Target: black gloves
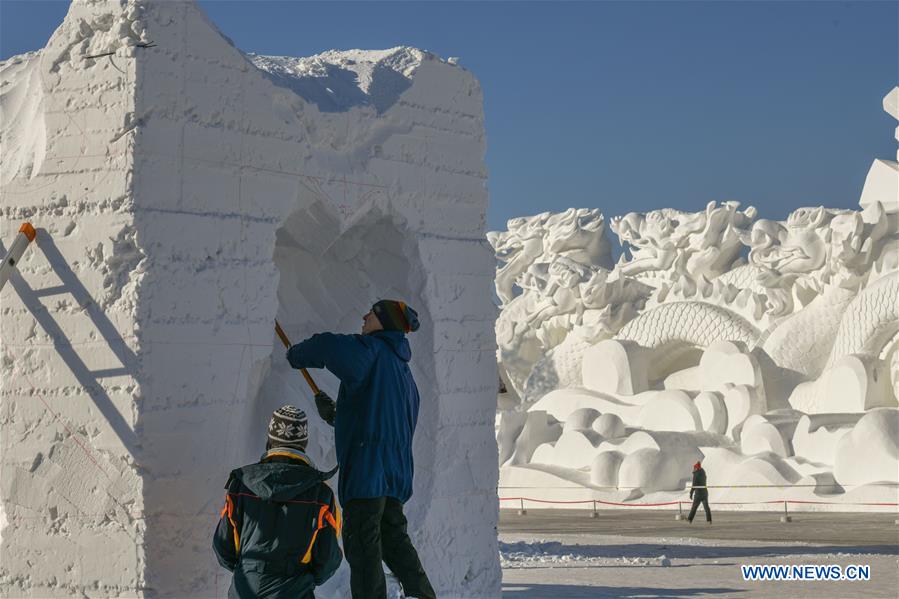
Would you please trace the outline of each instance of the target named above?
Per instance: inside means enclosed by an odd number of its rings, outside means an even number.
[[[319,414],[322,419],[330,425],[334,427],[334,422],[336,415],[336,403],[325,392],[321,391],[315,394],[314,399]]]

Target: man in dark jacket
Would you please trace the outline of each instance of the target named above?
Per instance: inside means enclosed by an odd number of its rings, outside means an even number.
[[[269,426],[266,451],[259,462],[232,471],[226,487],[226,500],[213,539],[213,548],[220,564],[235,574],[228,594],[230,599],[262,598],[269,599],[314,599],[314,587],[322,584],[334,574],[342,559],[337,537],[340,532],[340,516],[335,504],[334,494],[324,481],[332,474],[316,470],[304,452],[308,438],[306,413],[293,406],[283,406],[273,413]]]
[[[699,461],[693,465],[693,475],[690,496],[693,501],[692,507],[688,516],[688,520],[691,524],[695,516],[697,510],[700,503],[702,503],[706,515],[706,519],[709,525],[712,521],[708,500],[707,479],[706,474]]]
[[[407,597],[430,599],[436,596],[407,532],[407,523],[402,507],[412,494],[413,472],[412,442],[419,410],[419,394],[409,367],[411,351],[405,334],[419,327],[417,313],[401,301],[381,300],[364,316],[361,335],[318,334],[288,349],[287,358],[293,368],[328,368],[341,382],[336,404],[325,396],[316,397],[319,414],[334,426],[339,473],[338,491],[345,518],[343,536],[344,548],[351,571],[351,591],[354,599],[382,599],[387,596],[382,560],[399,580]]]

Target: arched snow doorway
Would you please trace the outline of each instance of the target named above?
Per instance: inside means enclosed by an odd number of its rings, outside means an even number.
[[[424,269],[418,256],[417,241],[408,231],[400,217],[373,206],[347,225],[321,201],[291,214],[277,231],[274,261],[279,274],[277,319],[294,344],[317,332],[360,333],[363,317],[374,301],[384,298],[404,299],[419,312],[422,328],[409,336],[413,354],[411,367],[421,393],[421,404],[415,440],[415,493],[411,506],[410,524],[415,528],[415,498],[428,498],[433,476],[434,453],[432,439],[436,438],[438,417],[431,318],[422,293],[425,282]],[[318,417],[311,393],[302,376],[286,362],[284,346],[274,335],[270,367],[264,376],[252,409],[252,426],[248,427],[250,450],[261,453],[265,439],[261,434],[273,410],[284,404],[293,404],[307,411],[310,423],[309,455],[320,470],[327,470],[336,464],[333,429]],[[326,370],[313,370],[311,374],[322,389],[336,399],[339,381]]]

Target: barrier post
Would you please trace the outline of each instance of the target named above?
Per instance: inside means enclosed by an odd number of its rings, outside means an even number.
[[[524,507],[523,500],[523,498],[519,498],[520,500],[520,508],[518,512],[518,515],[523,516],[527,514],[527,512]]]
[[[598,518],[599,515],[597,511],[596,504],[596,500],[593,500],[593,510],[591,516],[591,518]]]
[[[788,515],[787,506],[787,500],[784,500],[784,515],[780,517],[780,522],[783,523],[788,523],[792,521],[792,518]]]
[[[677,502],[678,508],[678,514],[675,515],[675,520],[678,521],[683,520],[684,518],[682,510],[682,503],[683,502],[679,501]]]

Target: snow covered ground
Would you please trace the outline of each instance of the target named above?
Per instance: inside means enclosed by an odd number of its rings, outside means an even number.
[[[642,598],[657,597],[896,597],[899,586],[899,547],[879,545],[840,546],[831,544],[783,543],[661,536],[657,537],[634,537],[581,533],[554,534],[550,540],[544,534],[500,533],[500,553],[503,572],[503,597],[516,599],[535,598],[548,599],[614,597]],[[741,566],[750,564],[870,565],[870,580],[862,582],[854,581],[751,582],[742,580]]]

